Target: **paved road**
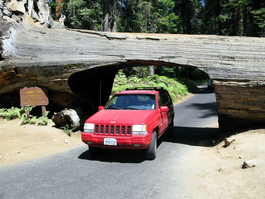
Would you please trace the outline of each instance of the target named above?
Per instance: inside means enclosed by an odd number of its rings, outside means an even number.
[[[157,158],[152,161],[146,161],[142,153],[138,151],[114,150],[106,150],[100,158],[94,159],[90,156],[85,145],[81,147],[46,157],[23,162],[15,165],[0,168],[0,199],[16,199],[20,198],[27,199],[65,199],[80,198],[84,199],[88,198],[99,199],[129,199],[142,198],[163,199],[190,198],[192,190],[189,183],[192,178],[187,170],[190,155],[199,152],[199,146],[210,144],[209,140],[217,134],[218,128],[209,128],[217,122],[217,117],[214,93],[206,93],[197,94],[189,100],[179,104],[175,107],[176,111],[174,134],[172,137],[163,139],[159,144]]]

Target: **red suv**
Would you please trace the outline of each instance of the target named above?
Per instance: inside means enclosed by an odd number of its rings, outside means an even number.
[[[144,149],[147,159],[156,159],[157,140],[168,130],[173,129],[174,108],[172,101],[167,91],[163,89],[153,88],[136,88],[116,93],[114,95],[105,106],[106,107],[100,106],[99,111],[86,120],[84,126],[84,130],[82,133],[82,141],[88,145],[91,155],[97,155],[101,152],[101,148],[139,149]]]

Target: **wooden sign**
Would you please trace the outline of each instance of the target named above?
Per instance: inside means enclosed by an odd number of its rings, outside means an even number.
[[[45,106],[49,104],[49,101],[47,95],[47,89],[36,87],[30,87],[28,88],[26,87],[20,90],[20,105],[23,106]]]
[[[46,107],[49,103],[47,92],[47,89],[36,87],[28,87],[30,88],[25,87],[22,89],[20,89],[20,105],[23,106],[41,106],[42,114],[44,116],[46,111]],[[28,114],[29,116],[29,112],[25,112]]]

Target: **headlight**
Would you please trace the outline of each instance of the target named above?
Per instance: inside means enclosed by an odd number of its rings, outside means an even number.
[[[94,129],[95,125],[94,123],[85,123],[84,126],[84,132],[87,133],[94,133]]]
[[[144,135],[148,134],[148,126],[146,125],[133,125],[132,128],[132,134],[135,135]]]

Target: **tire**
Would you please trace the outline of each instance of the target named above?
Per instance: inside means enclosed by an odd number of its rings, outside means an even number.
[[[145,153],[146,159],[150,160],[154,160],[156,158],[157,142],[157,134],[155,130],[152,135],[152,141],[148,149],[147,148]]]
[[[89,151],[92,156],[97,156],[101,154],[102,150],[102,148],[89,146],[88,149],[89,147]]]
[[[167,130],[167,132],[166,132],[168,137],[169,137],[173,136],[174,128],[174,122],[173,119]]]

